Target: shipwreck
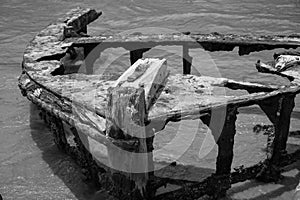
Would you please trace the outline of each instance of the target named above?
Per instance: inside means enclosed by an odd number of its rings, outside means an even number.
[[[26,48],[22,65],[22,73],[19,79],[19,86],[23,95],[40,108],[41,115],[53,133],[55,142],[60,149],[73,156],[77,163],[85,170],[86,176],[96,182],[119,199],[195,199],[207,195],[216,199],[225,195],[232,184],[254,178],[268,182],[276,181],[280,178],[281,168],[300,156],[299,150],[292,154],[286,154],[286,146],[295,97],[300,91],[300,66],[297,52],[277,54],[272,63],[257,62],[256,67],[260,72],[276,74],[287,78],[292,83],[288,86],[279,86],[237,81],[224,78],[218,78],[191,75],[192,58],[189,54],[189,49],[202,47],[205,51],[231,51],[237,46],[239,55],[246,55],[256,51],[271,50],[280,48],[295,49],[300,46],[300,35],[280,35],[268,36],[221,34],[217,33],[207,34],[196,33],[144,35],[137,34],[125,36],[109,35],[91,36],[87,35],[87,25],[97,19],[103,13],[90,9],[77,8],[67,13],[65,17],[53,22],[36,35]],[[190,119],[201,119],[209,128],[213,108],[224,110],[225,116],[220,135],[216,139],[218,150],[215,173],[203,181],[199,182],[160,177],[155,174],[153,156],[153,139],[156,133],[164,129],[167,123]],[[250,106],[255,104],[260,107],[273,124],[275,137],[273,141],[272,152],[267,159],[251,167],[243,168],[232,172],[233,147],[236,130],[235,125],[238,113],[238,108]],[[93,74],[93,64],[104,49],[122,47],[130,52],[130,61],[132,65],[122,74],[115,76]],[[183,74],[168,74],[166,59],[151,58],[142,59],[143,53],[158,45],[177,45],[183,47]],[[210,92],[215,87],[221,87],[233,90],[244,90],[249,92],[245,95],[233,96],[213,96]],[[169,184],[180,186],[175,190],[159,194],[155,191]],[[85,66],[85,72],[77,73],[83,62]],[[108,161],[106,166],[98,158],[103,157]],[[185,97],[191,97],[191,101],[181,102]],[[106,151],[105,155],[101,154],[100,147]],[[101,43],[101,48],[96,48]]]

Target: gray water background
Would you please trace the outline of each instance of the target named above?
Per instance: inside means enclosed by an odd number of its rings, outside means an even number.
[[[101,1],[89,0],[81,1],[61,0],[46,0],[42,1],[24,0],[1,0],[0,5],[0,135],[0,192],[5,199],[91,199],[94,195],[95,189],[84,181],[79,169],[70,158],[58,151],[52,140],[51,134],[39,118],[35,107],[26,99],[22,97],[17,87],[17,78],[21,72],[22,55],[26,45],[37,32],[72,8],[79,6],[93,8],[104,11],[102,15],[89,31],[93,34],[113,34],[141,27],[156,27],[177,31],[195,31],[205,33],[215,32],[228,33],[285,34],[300,33],[300,3],[296,0],[268,0],[264,1],[254,0],[247,1],[221,0],[208,1],[200,0],[168,0],[164,1],[152,0],[137,1],[105,0]],[[216,75],[210,73],[210,64],[216,65],[220,76],[245,81],[254,81],[266,83],[286,84],[285,80],[271,76],[262,75],[257,73],[254,64],[258,59],[269,60],[275,51],[266,51],[252,54],[248,56],[239,57],[236,50],[232,52],[219,52],[202,55],[200,50],[193,50],[191,55],[203,58],[202,62],[193,63],[203,74]],[[255,107],[241,112],[238,119],[234,166],[243,164],[248,165],[255,164],[264,157],[263,148],[266,140],[265,136],[252,134],[252,127],[258,123],[269,123],[265,116]],[[215,147],[203,160],[198,157],[199,145],[205,128],[188,124],[183,129],[187,134],[192,130],[198,130],[198,135],[195,142],[181,160],[182,163],[200,166],[204,169],[214,169],[214,162],[217,151]],[[300,102],[298,98],[291,126],[292,130],[299,130],[300,126],[298,113]],[[168,134],[178,130],[175,123],[166,129],[166,137],[160,139],[168,141]],[[180,63],[171,60],[170,66],[174,67],[175,72],[181,72]],[[125,70],[124,66],[128,66],[126,61],[119,59],[117,63],[120,71]],[[103,59],[110,59],[109,52],[103,55]],[[168,52],[161,52],[165,56],[169,56]],[[263,192],[269,192],[271,186]],[[252,192],[252,198],[258,192]],[[164,152],[170,154],[177,152]]]

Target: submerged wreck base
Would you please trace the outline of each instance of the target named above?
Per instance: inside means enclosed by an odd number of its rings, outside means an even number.
[[[256,178],[265,182],[272,182],[280,180],[280,172],[284,171],[285,167],[295,162],[300,159],[300,150],[293,153],[282,156],[280,165],[272,165],[268,159],[250,167],[235,169],[235,171],[225,176],[219,176],[214,174],[200,183],[176,180],[166,178],[152,177],[149,181],[150,184],[146,190],[153,192],[148,194],[148,198],[142,198],[139,192],[132,192],[134,187],[134,182],[120,173],[116,173],[112,176],[109,170],[106,166],[101,167],[101,164],[94,160],[90,152],[86,150],[79,137],[76,128],[69,126],[64,123],[60,119],[41,108],[39,108],[41,117],[46,123],[53,134],[54,141],[59,149],[71,156],[82,169],[81,171],[87,181],[92,182],[99,188],[106,190],[111,195],[118,199],[127,200],[151,199],[164,200],[173,200],[175,199],[190,200],[196,199],[208,193],[210,199],[217,199],[226,195],[226,191],[230,188],[232,184]],[[155,189],[168,184],[168,183],[182,186],[182,189],[167,194],[161,195],[155,197]],[[124,191],[130,191],[129,195],[125,195]],[[72,131],[71,135],[67,130],[68,129]],[[121,184],[116,184],[116,182],[123,183]],[[276,176],[273,175],[275,171]]]

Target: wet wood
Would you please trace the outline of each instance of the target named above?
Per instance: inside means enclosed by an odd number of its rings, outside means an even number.
[[[281,98],[280,99],[279,106],[277,113],[277,119],[275,124],[275,136],[273,146],[273,153],[270,161],[274,164],[279,165],[281,161],[282,156],[287,154],[286,153],[286,145],[288,137],[290,124],[291,116],[291,114],[295,105],[294,98],[295,100],[295,95],[288,95]]]
[[[155,100],[159,97],[160,93],[159,90],[164,87],[167,80],[168,74],[166,61],[165,59],[159,60],[161,59],[150,59],[141,59],[136,62],[129,68],[115,81],[114,86],[131,87],[138,88],[143,87],[145,91],[146,101],[146,105],[147,113],[150,108],[155,102]]]
[[[199,118],[209,125],[214,110],[225,110],[225,121],[219,132],[214,130],[218,126],[210,126],[215,137],[219,148],[216,174],[211,177],[203,183],[190,183],[179,181],[183,188],[165,196],[163,199],[187,199],[198,198],[206,192],[216,197],[223,194],[230,186],[229,176],[233,154],[232,150],[235,131],[236,108],[256,104],[260,105],[275,126],[274,150],[271,158],[248,173],[241,169],[244,178],[231,179],[232,183],[254,177],[254,174],[275,176],[279,169],[278,165],[284,158],[291,113],[294,106],[294,96],[300,92],[300,78],[298,66],[280,67],[272,64],[257,62],[257,68],[261,71],[288,77],[292,82],[289,87],[235,81],[223,78],[201,77],[190,75],[172,75],[167,78],[165,60],[155,61],[156,65],[155,70],[147,71],[153,67],[144,66],[137,70],[132,70],[133,66],[117,80],[120,74],[114,74],[110,76],[92,75],[94,62],[105,48],[123,47],[131,52],[130,57],[132,64],[142,57],[144,52],[158,45],[183,45],[184,69],[185,74],[190,73],[192,59],[188,54],[188,48],[203,48],[209,51],[232,51],[235,47],[239,47],[239,54],[244,55],[256,51],[268,50],[278,48],[299,48],[300,40],[300,35],[280,36],[265,36],[222,34],[217,33],[207,34],[192,33],[188,35],[180,34],[172,34],[113,36],[87,36],[87,25],[102,14],[92,9],[77,8],[66,14],[66,16],[42,30],[30,43],[26,48],[22,65],[23,72],[19,79],[19,86],[23,95],[53,117],[53,123],[61,124],[56,119],[60,120],[78,130],[77,136],[88,141],[83,147],[97,158],[103,155],[97,150],[102,143],[107,149],[111,165],[115,167],[124,167],[126,172],[116,169],[109,178],[113,180],[119,194],[151,199],[156,190],[148,184],[153,173],[148,173],[148,169],[153,169],[153,161],[152,154],[154,133],[163,129],[168,122]],[[246,90],[252,94],[237,96],[229,96],[224,92],[225,88]],[[148,81],[157,83],[158,87],[140,82],[140,78],[145,79],[144,74],[150,75]],[[147,153],[134,158],[132,152],[139,153]],[[61,127],[54,133],[64,132]],[[65,140],[57,140],[60,146]],[[131,159],[130,165],[125,164]],[[102,48],[96,48],[100,43]]]
[[[44,29],[34,37],[34,38],[26,48],[24,53],[24,57],[23,68],[30,70],[33,65],[34,65],[35,61],[50,60],[56,60],[63,57],[66,52],[65,46],[70,46],[64,42],[66,37],[65,32],[66,27],[76,33],[87,26],[91,22],[97,19],[102,13],[99,13],[92,9],[88,9],[76,8],[67,13],[64,18],[60,19],[56,22],[51,24]]]
[[[223,106],[227,104],[235,104],[239,106],[244,106],[251,105],[268,98],[272,96],[280,95],[282,93],[299,92],[299,88],[295,87],[285,88],[270,86],[264,86],[260,84],[244,83],[221,78],[219,79],[208,77],[199,77],[191,75],[175,75],[169,77],[164,89],[154,105],[149,111],[149,120],[160,119],[164,121],[178,121],[178,119],[198,118],[202,113],[209,112],[214,107]],[[30,75],[40,82],[43,82],[43,86],[57,95],[70,101],[74,104],[78,104],[88,108],[94,105],[92,109],[100,116],[105,117],[106,101],[107,89],[114,85],[114,81],[106,81],[101,75],[94,75],[74,74],[66,76],[56,76],[50,78],[46,76],[36,75],[33,73]],[[214,88],[224,87],[224,86],[228,85],[234,89],[256,89],[261,92],[247,95],[237,96],[227,96],[222,94],[216,95],[213,94]]]
[[[229,106],[226,111],[226,114],[223,128],[221,133],[220,136],[217,141],[218,149],[218,153],[216,167],[216,175],[223,175],[230,174],[231,170],[231,166],[233,157],[233,152],[234,138],[236,131],[235,127],[235,123],[237,118],[237,108],[235,107],[231,107]]]
[[[115,184],[125,184],[132,180],[135,184],[127,191],[122,191],[123,195],[131,193],[137,189],[142,197],[147,196],[147,188],[149,177],[148,171],[152,171],[149,167],[148,151],[146,141],[147,135],[145,127],[145,122],[147,119],[146,111],[145,92],[144,88],[121,87],[109,88],[106,126],[106,132],[107,136],[117,139],[129,139],[133,137],[137,137],[139,142],[139,147],[135,153],[126,152],[126,151],[114,148],[108,148],[108,155],[111,167],[112,174],[115,174]]]
[[[256,67],[259,72],[268,73],[279,75],[287,78],[292,81],[293,84],[300,85],[300,60],[298,64],[296,63],[292,66],[288,68],[282,69],[278,69],[275,67],[275,63],[276,62],[272,61],[265,63],[259,61],[256,63]]]

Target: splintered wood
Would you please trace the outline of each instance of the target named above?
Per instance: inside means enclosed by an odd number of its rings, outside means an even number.
[[[114,86],[131,87],[137,88],[141,87],[145,89],[146,105],[147,110],[149,110],[151,106],[159,95],[158,91],[165,85],[168,74],[166,60],[164,59],[160,60],[160,59],[140,59],[133,64],[130,68],[123,73],[115,83]]]
[[[283,51],[285,52],[275,53],[274,56],[274,60],[266,63],[261,62],[260,60],[256,63],[256,67],[260,72],[276,74],[287,78],[292,81],[293,84],[300,85],[300,52],[294,51]]]
[[[108,96],[108,105],[106,115],[106,135],[115,139],[129,139],[133,137],[138,138],[139,146],[135,152],[129,152],[114,146],[107,148],[108,152],[108,157],[112,176],[115,176],[114,184],[125,184],[132,179],[134,183],[133,187],[128,189],[130,190],[122,192],[131,192],[137,189],[139,190],[141,195],[144,195],[149,177],[148,172],[153,170],[149,169],[149,164],[147,145],[146,140],[147,136],[145,126],[146,116],[145,92],[143,88],[123,87],[117,87],[115,88],[110,88]]]

